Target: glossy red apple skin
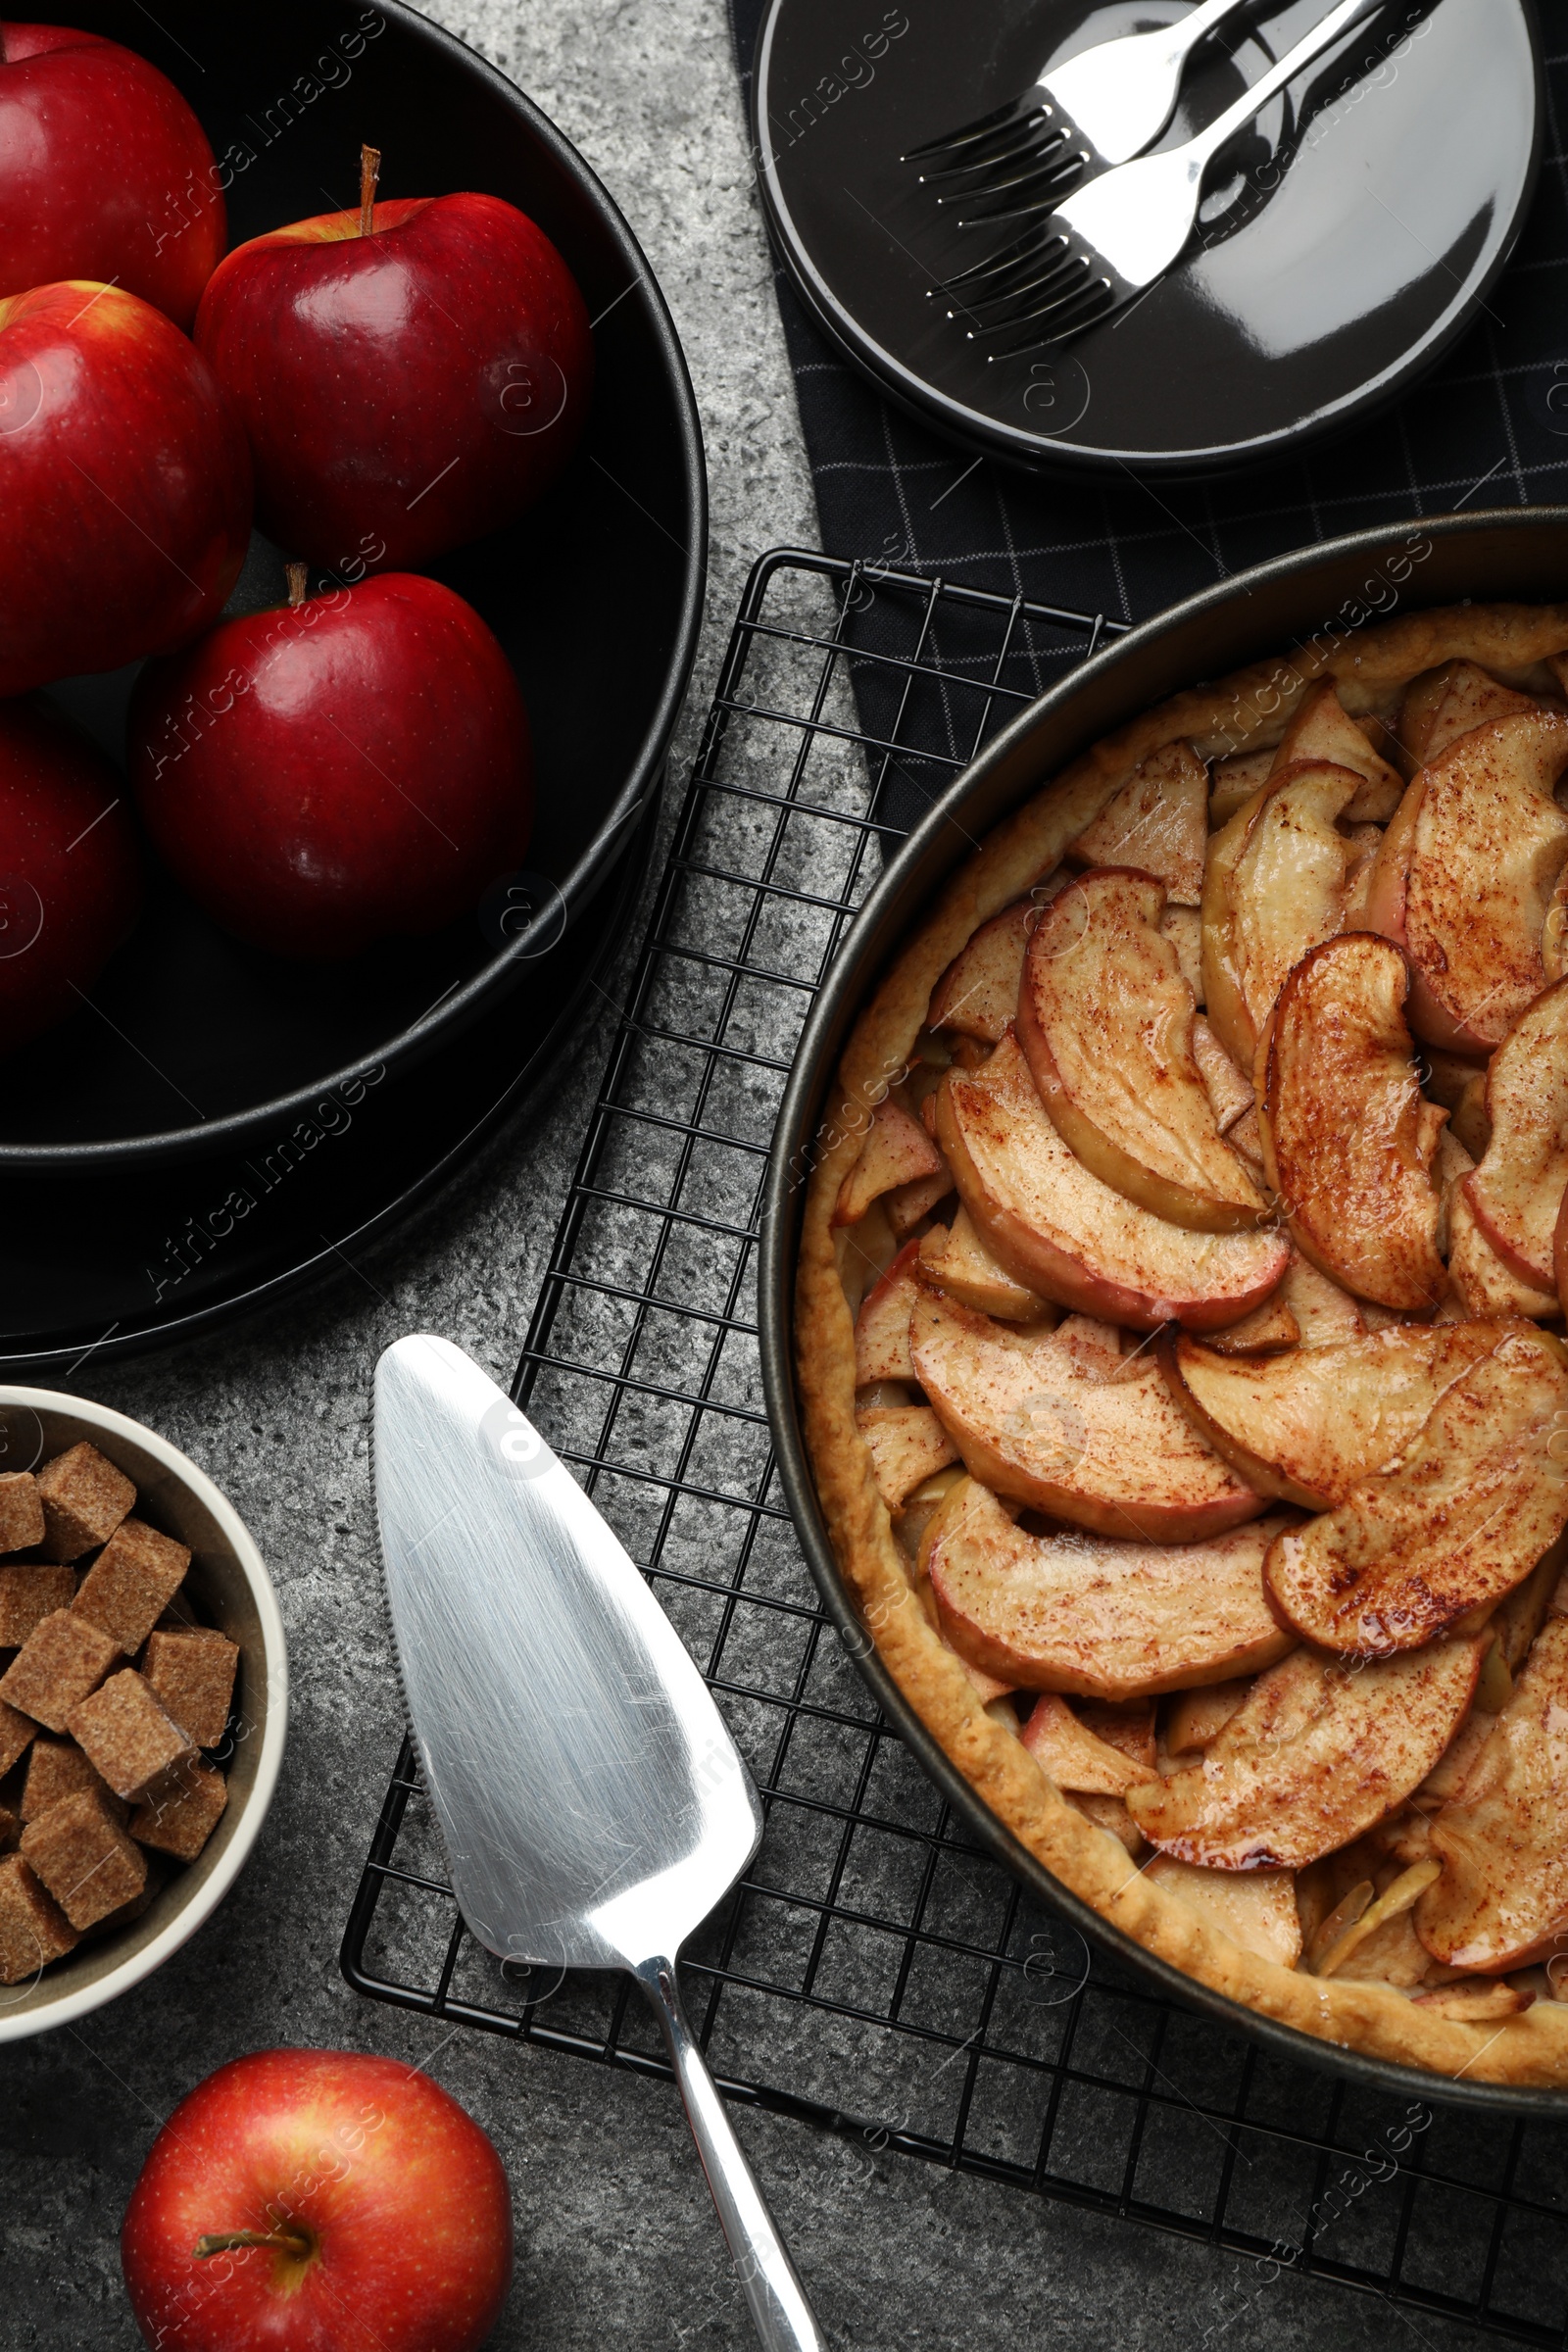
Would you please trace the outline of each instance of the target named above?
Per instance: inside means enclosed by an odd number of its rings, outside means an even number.
[[[119,44],[67,26],[0,22],[0,297],[70,277],[111,281],[149,301],[188,331],[203,287],[226,245],[226,214],[212,151],[196,116],[171,81],[143,58]]]
[[[44,705],[24,700],[0,704],[0,1054],[8,1053],[76,1011],[106,960],[133,927],[141,902],[141,859],[122,779],[96,749]]]
[[[155,2140],[122,2218],[122,2260],[132,2310],[146,2343],[185,2352],[477,2352],[499,2318],[512,2274],[512,2214],[507,2177],[490,2138],[427,2075],[390,2060],[348,2053],[280,2049],[245,2056],[216,2071],[180,2103]],[[194,2256],[198,2239],[246,2230],[269,2233],[292,2223],[311,2245],[304,2257],[266,2245]]]
[[[558,477],[579,438],[588,405],[594,361],[586,306],[563,259],[537,226],[510,204],[484,194],[378,204],[373,234],[361,236],[358,213],[320,216],[242,244],[215,270],[198,312],[195,335],[241,415],[255,461],[259,523],[285,552],[337,571],[354,562],[386,569],[422,566],[443,552],[516,519]]]
[[[132,697],[128,735],[135,800],[157,850],[193,897],[238,937],[287,956],[337,960],[385,936],[429,932],[476,905],[488,883],[521,863],[532,824],[531,750],[523,700],[500,644],[474,610],[442,583],[414,574],[388,574],[285,607],[226,621],[183,655],[147,666]]]
[[[66,675],[111,669],[185,642],[215,620],[237,579],[249,540],[251,498],[249,459],[242,432],[205,360],[159,310],[119,288],[66,280],[0,301],[0,696],[17,695]]]

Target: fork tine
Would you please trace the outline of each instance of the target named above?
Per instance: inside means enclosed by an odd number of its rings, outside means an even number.
[[[959,300],[950,317],[961,316],[983,323],[988,314],[995,314],[993,323],[1009,324],[1024,313],[1023,307],[1046,299],[1079,273],[1076,260],[1063,248],[1035,268],[1032,274],[1013,277],[991,292],[981,293],[968,300]]]
[[[1088,152],[1081,147],[1070,147],[1062,135],[1054,133],[1012,158],[1008,168],[974,175],[965,174],[968,185],[938,196],[939,205],[989,203],[1034,185],[1045,174],[1056,176],[1065,172],[1079,172],[1089,164]]]
[[[901,159],[905,164],[960,151],[1004,130],[1017,119],[1024,102],[1015,97],[1003,106],[980,116],[947,133],[905,152]]]
[[[967,331],[969,341],[985,340],[999,333],[1006,333],[1047,315],[1056,307],[1074,298],[1082,286],[1086,269],[1080,260],[1073,258],[1058,263],[1054,269],[1015,292],[965,314],[974,321]]]
[[[1038,260],[1050,244],[1065,244],[1065,238],[1047,239],[1042,228],[1037,226],[1028,230],[996,253],[944,280],[933,291],[955,291],[966,287],[980,287],[989,282],[998,281],[1019,268]]]
[[[1062,342],[1093,324],[1114,306],[1114,294],[1108,280],[1101,276],[1088,284],[1069,302],[1059,307],[1038,325],[1037,331],[1017,343],[986,354],[988,365],[1022,357]]]
[[[978,143],[952,161],[919,173],[920,185],[996,171],[1038,147],[1061,144],[1068,134],[1051,109],[1031,111],[984,142]]]

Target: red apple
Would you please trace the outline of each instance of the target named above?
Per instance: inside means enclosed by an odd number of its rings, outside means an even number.
[[[216,2071],[178,2105],[155,2140],[122,2218],[122,2260],[132,2310],[146,2343],[192,2352],[474,2352],[493,2328],[506,2297],[512,2267],[512,2216],[507,2177],[492,2141],[424,2073],[386,2059],[344,2053],[279,2049],[246,2056]]]
[[[532,825],[531,760],[525,707],[504,652],[480,616],[455,592],[427,577],[394,573],[223,623],[182,656],[150,665],[136,685],[129,720],[131,772],[139,808],[157,848],[191,895],[239,937],[292,957],[343,958],[383,935],[427,933],[475,905],[489,882],[520,862]]]
[[[256,467],[259,523],[284,550],[333,569],[421,566],[442,552],[516,518],[556,479],[579,437],[587,407],[594,361],[586,306],[561,255],[526,216],[493,196],[470,193],[389,203],[305,220],[242,244],[218,266],[203,297],[194,333],[243,418]]]
[[[202,355],[158,310],[118,288],[67,280],[0,301],[0,500],[5,551],[0,570],[0,696],[14,695],[68,674],[119,667],[148,654],[170,651],[215,620],[237,578],[250,537],[250,469],[243,435]]]
[[[95,35],[53,24],[0,23],[0,297],[65,278],[113,281],[153,304],[188,330],[204,284],[227,243],[225,208],[212,150],[194,113],[171,81],[135,52]]]
[[[0,1052],[10,1051],[75,1011],[108,956],[129,932],[140,906],[140,858],[121,778],[94,747],[41,703],[18,701],[0,705]]]

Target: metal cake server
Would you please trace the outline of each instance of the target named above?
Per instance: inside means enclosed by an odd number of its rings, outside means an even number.
[[[463,1351],[439,1338],[413,1335],[385,1350],[374,1376],[375,1489],[386,1582],[414,1735],[446,1847],[455,1893],[469,1930],[496,1955],[550,1970],[623,1968],[634,1977],[658,2014],[707,2179],[758,2333],[769,2352],[825,2352],[825,2342],[680,2005],[674,1963],[681,1945],[753,1857],[762,1830],[758,1794],[708,1688],[639,1572],[596,1508],[524,1416]]]

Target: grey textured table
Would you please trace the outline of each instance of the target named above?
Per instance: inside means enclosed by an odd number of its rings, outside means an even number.
[[[352,1996],[337,1974],[336,1947],[402,1725],[376,1572],[368,1456],[369,1375],[379,1348],[410,1328],[445,1333],[505,1382],[511,1376],[608,1040],[608,1001],[546,1102],[527,1111],[409,1239],[346,1270],[336,1287],[202,1348],[122,1365],[83,1363],[72,1385],[146,1421],[185,1448],[229,1494],[270,1561],[289,1633],[293,1716],[282,1786],[254,1858],[219,1916],[148,1984],[74,2028],[0,2050],[0,2344],[120,2352],[137,2341],[119,2279],[118,2220],[154,2132],[181,2095],[225,2058],[276,2043],[362,2048],[423,2064],[492,2133],[510,2169],[517,2222],[517,2278],[496,2344],[553,2352],[605,2343],[744,2348],[751,2340],[672,2089],[459,2032],[450,2034]],[[815,517],[745,144],[721,0],[451,0],[431,11],[516,78],[581,147],[629,216],[670,302],[702,406],[713,503],[710,624],[673,767],[684,774],[738,590],[753,558],[772,543],[814,543]],[[751,2114],[739,2122],[835,2344],[932,2351],[996,2343],[1200,2349],[1401,2341],[1449,2350],[1480,2336],[1288,2275],[1269,2283],[1248,2263],[895,2158],[869,2166],[862,2150]]]

